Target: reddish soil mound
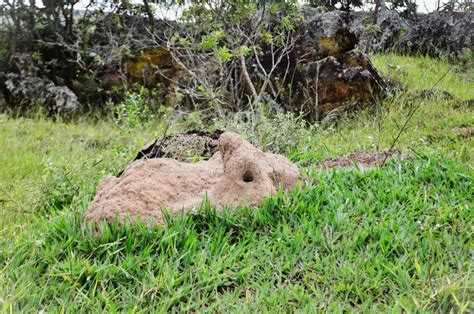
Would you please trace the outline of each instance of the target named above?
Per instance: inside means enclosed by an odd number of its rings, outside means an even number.
[[[297,167],[286,158],[280,155],[264,153],[234,133],[225,132],[218,139],[219,151],[209,160],[193,164],[165,158],[139,159],[128,166],[120,177],[107,176],[97,189],[97,193],[89,211],[85,216],[86,220],[95,221],[107,220],[111,222],[117,217],[120,223],[129,218],[134,219],[138,218],[143,221],[152,220],[158,223],[163,223],[162,208],[167,209],[173,216],[183,211],[193,211],[197,209],[207,195],[210,203],[220,207],[226,205],[231,206],[242,205],[259,206],[266,195],[274,194],[281,186],[287,189],[293,187],[300,177]]]

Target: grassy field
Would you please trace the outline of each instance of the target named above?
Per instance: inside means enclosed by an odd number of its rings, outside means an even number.
[[[0,114],[0,310],[4,312],[26,312],[177,311],[250,312],[301,311],[446,312],[474,311],[473,238],[474,227],[473,180],[473,137],[459,134],[459,128],[474,128],[474,79],[471,73],[459,73],[441,60],[385,55],[373,57],[374,64],[386,75],[399,81],[408,89],[386,99],[375,108],[366,108],[356,113],[310,126],[296,117],[282,116],[260,121],[257,133],[251,133],[245,124],[217,121],[215,125],[241,131],[252,141],[257,134],[258,141],[265,150],[283,152],[299,165],[311,181],[288,193],[281,192],[257,209],[242,208],[218,213],[209,207],[203,215],[186,216],[171,220],[167,227],[133,226],[122,228],[103,225],[103,237],[92,237],[82,218],[92,199],[98,182],[106,174],[119,172],[145,143],[164,133],[164,122],[153,120],[134,128],[123,127],[107,119],[98,122],[92,119],[71,123],[55,122],[41,117],[13,119]],[[383,167],[364,172],[357,169],[317,171],[316,164],[326,157],[339,156],[355,150],[374,151],[389,148],[413,105],[419,107],[396,146],[403,153]],[[419,90],[431,88],[440,77],[444,78],[435,88],[451,93],[455,99],[421,98]],[[175,124],[171,129],[182,130],[184,124]]]

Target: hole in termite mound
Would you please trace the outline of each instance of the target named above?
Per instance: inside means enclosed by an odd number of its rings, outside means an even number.
[[[242,178],[244,182],[249,183],[254,181],[254,177],[251,171],[250,170],[246,170],[243,175]]]

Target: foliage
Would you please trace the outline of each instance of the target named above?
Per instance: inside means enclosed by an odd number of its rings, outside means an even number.
[[[467,72],[471,71],[471,74],[474,70],[474,50],[468,47],[464,48],[459,52],[455,55],[455,60],[453,63],[458,66],[458,71],[461,72]]]
[[[375,24],[370,24],[366,26],[364,30],[364,33],[368,35],[372,35],[374,36],[382,32],[382,31],[379,25]]]
[[[391,4],[390,9],[398,11],[403,18],[407,18],[407,19],[415,17],[417,12],[417,5],[415,1],[405,0],[395,0],[391,2]]]
[[[0,36],[0,65],[6,56],[7,52],[7,50],[5,40],[4,38]]]
[[[219,43],[225,36],[224,32],[221,30],[217,31],[215,31],[208,35],[203,36],[200,46],[201,49],[206,52],[209,52],[217,50],[218,48]]]
[[[268,151],[286,155],[290,154],[298,148],[310,135],[314,130],[315,126],[308,123],[302,116],[289,112],[286,113],[280,112],[273,113],[262,105],[257,116],[253,112],[249,111],[240,112],[229,117],[217,120],[215,126],[216,128],[235,132],[241,134],[264,151]]]
[[[361,0],[309,0],[309,4],[312,6],[317,7],[323,7],[327,9],[328,10],[334,10],[339,9],[345,11],[350,11],[355,8],[359,8],[363,6],[363,1]]]
[[[450,0],[445,3],[439,8],[441,11],[450,12],[460,11],[463,12],[473,12],[473,5],[472,1],[454,0]]]
[[[143,101],[142,95],[135,93],[127,93],[127,94],[123,102],[122,102],[116,107],[115,112],[116,116],[115,121],[118,124],[127,128],[134,128],[141,124],[142,124],[153,118],[147,105]]]
[[[115,123],[121,128],[125,130],[133,129],[157,120],[158,119],[163,119],[169,116],[173,111],[173,109],[168,107],[157,105],[156,104],[152,107],[148,104],[153,103],[153,99],[157,98],[155,91],[142,87],[141,86],[137,92],[126,92],[124,100],[117,104],[112,102],[108,104],[114,118]]]

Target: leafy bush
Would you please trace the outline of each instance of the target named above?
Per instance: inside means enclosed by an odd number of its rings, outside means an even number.
[[[0,63],[6,57],[7,51],[5,40],[0,32]]]
[[[134,128],[149,119],[149,110],[147,106],[143,103],[141,97],[138,95],[133,93],[127,95],[124,101],[118,105],[115,111],[116,114],[115,121],[118,125],[123,126],[126,128]]]
[[[241,134],[254,144],[260,147],[262,150],[280,154],[289,155],[308,138],[316,126],[310,124],[304,119],[302,115],[298,115],[291,112],[274,112],[267,110],[262,105],[257,114],[250,111],[239,112],[226,119],[221,119],[216,121],[216,127],[220,129],[231,131]]]

